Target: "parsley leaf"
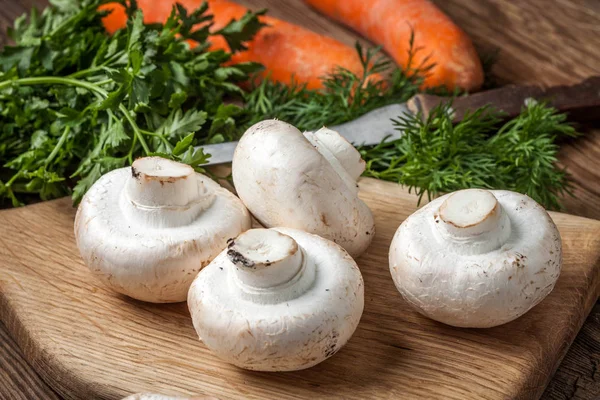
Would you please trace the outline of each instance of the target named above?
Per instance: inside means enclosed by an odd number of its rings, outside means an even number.
[[[232,52],[242,51],[247,49],[244,43],[247,42],[249,37],[253,37],[265,24],[259,21],[256,17],[266,14],[266,9],[255,12],[247,12],[237,21],[233,21],[213,34],[218,35],[223,35],[229,46]]]
[[[0,50],[0,148],[0,199],[20,206],[22,197],[34,195],[47,199],[71,193],[75,202],[79,201],[92,184],[104,173],[131,163],[137,157],[157,153],[190,164],[199,171],[209,156],[193,147],[215,138],[236,139],[248,119],[247,112],[235,105],[222,106],[225,99],[242,100],[243,91],[234,83],[247,80],[262,66],[247,62],[239,66],[226,66],[232,55],[226,51],[208,51],[212,18],[205,3],[193,11],[176,4],[165,24],[144,24],[142,12],[134,1],[116,0],[52,0],[51,5],[40,14],[35,11],[16,20],[10,34],[16,44]],[[260,13],[246,13],[240,21],[233,21],[219,31],[235,50],[242,48],[262,26],[258,19]],[[100,11],[99,6],[111,2],[126,5],[128,15],[127,27],[111,35],[107,34],[101,21],[107,11]],[[187,43],[188,37],[199,42],[195,50]]]

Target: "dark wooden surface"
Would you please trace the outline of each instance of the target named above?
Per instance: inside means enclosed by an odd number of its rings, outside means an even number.
[[[600,0],[433,0],[447,13],[472,37],[477,47],[486,54],[499,48],[498,61],[491,72],[499,83],[570,84],[600,72]],[[544,394],[542,399],[600,399],[600,304],[594,308]],[[566,197],[563,202],[566,212],[600,220],[600,130],[585,129],[585,137],[562,144],[560,162],[572,173],[574,184],[574,197]],[[0,399],[54,399],[58,397],[43,382],[22,357],[21,352],[0,323]],[[300,24],[307,19],[307,12],[299,0],[238,0],[247,4],[272,5],[272,14]],[[44,5],[45,0],[0,0],[0,28],[3,32],[13,19],[35,4]],[[353,33],[330,22],[325,18],[313,18],[307,25],[314,30],[332,35],[351,45],[356,37]],[[4,37],[0,35],[0,44],[4,43]]]
[[[29,365],[23,356],[21,351],[13,340],[8,334],[3,324],[0,322],[0,399],[13,400],[31,400],[36,399],[59,400],[59,397],[52,391]]]

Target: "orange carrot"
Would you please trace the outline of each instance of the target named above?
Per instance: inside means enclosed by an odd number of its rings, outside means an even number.
[[[294,79],[297,83],[306,83],[309,89],[322,88],[321,78],[334,70],[337,66],[345,68],[359,75],[362,74],[362,65],[355,49],[332,38],[321,35],[296,25],[265,15],[260,21],[270,26],[262,28],[252,41],[247,44],[248,50],[234,54],[232,59],[234,63],[250,61],[262,63],[266,68],[262,76],[268,75],[271,80],[289,83]],[[173,5],[178,2],[191,11],[201,4],[203,0],[138,0],[138,6],[143,10],[145,23],[164,22],[170,13]],[[227,0],[208,0],[210,12],[214,15],[213,31],[223,27],[233,19],[239,19],[248,10],[242,6]],[[116,4],[110,4],[103,7],[114,11],[102,21],[110,34],[125,25],[126,17],[123,7]],[[221,36],[211,37],[212,49],[229,49],[226,42]]]
[[[417,50],[413,58],[411,67],[415,68],[423,64],[435,64],[426,78],[425,86],[430,87],[443,85],[452,90],[456,87],[471,91],[479,89],[483,82],[483,72],[481,63],[469,37],[429,0],[304,0],[309,4],[324,14],[345,24],[378,44],[382,45],[387,52],[398,64],[406,67],[409,60],[410,38],[414,31],[414,45],[413,49]]]

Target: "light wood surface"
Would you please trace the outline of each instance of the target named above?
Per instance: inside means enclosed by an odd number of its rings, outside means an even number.
[[[600,72],[600,3],[596,0],[432,0],[472,37],[477,47],[485,52],[499,50],[498,60],[491,72],[500,84],[509,83],[554,84],[573,83]],[[543,396],[543,400],[581,399],[594,400],[600,398],[600,305],[596,305]],[[600,130],[585,129],[585,137],[561,145],[560,161],[571,172],[574,183],[574,197],[566,196],[563,201],[568,213],[600,219]],[[0,399],[23,399],[50,398],[51,391],[36,374],[32,363],[26,363],[21,350],[9,339],[4,326],[0,322]],[[358,36],[306,7],[301,0],[234,0],[258,7],[268,7],[270,14],[304,25],[319,32],[326,33],[351,45]],[[42,9],[48,0],[0,0],[0,29],[2,34],[16,17],[35,5]],[[4,35],[0,35],[0,45],[6,43]]]
[[[395,289],[388,270],[387,253],[394,232],[403,219],[415,210],[416,199],[397,185],[364,178],[361,182],[362,195],[375,214],[377,231],[373,244],[358,261],[365,280],[365,311],[357,331],[346,347],[329,360],[309,370],[291,373],[260,373],[244,371],[225,364],[211,354],[196,337],[185,304],[167,305],[145,304],[114,294],[99,283],[81,262],[74,241],[72,229],[74,211],[68,199],[42,203],[19,209],[0,212],[0,306],[0,318],[24,351],[25,355],[48,384],[66,398],[115,399],[134,392],[192,393],[239,399],[372,398],[500,399],[509,398],[535,399],[540,395],[597,298],[600,285],[600,221],[553,213],[564,242],[564,268],[556,287],[547,299],[522,318],[498,328],[474,330],[452,328],[428,319],[411,310]]]

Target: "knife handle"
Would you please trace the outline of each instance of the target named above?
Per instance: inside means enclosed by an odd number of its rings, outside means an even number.
[[[507,118],[512,118],[519,115],[526,100],[530,98],[545,102],[561,112],[569,113],[569,118],[580,121],[600,119],[600,76],[594,76],[574,85],[565,85],[548,87],[513,85],[460,97],[453,98],[452,107],[455,113],[455,122],[461,121],[466,111],[473,111],[481,107],[488,105],[504,112]],[[432,110],[438,105],[452,101],[444,97],[426,94],[417,94],[407,102],[408,109],[416,114],[420,112],[423,118],[427,118]]]

